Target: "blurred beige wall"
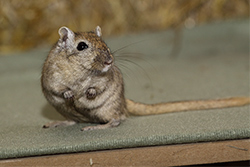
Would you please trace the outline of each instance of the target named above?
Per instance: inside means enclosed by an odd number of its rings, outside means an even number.
[[[249,0],[162,0],[0,0],[0,52],[3,53],[24,50],[54,44],[58,38],[57,30],[63,25],[67,26],[76,31],[85,31],[94,29],[97,24],[101,26],[104,36],[116,35],[124,33],[164,30],[169,28],[173,28],[185,26],[187,27],[218,20],[245,18],[249,18]]]

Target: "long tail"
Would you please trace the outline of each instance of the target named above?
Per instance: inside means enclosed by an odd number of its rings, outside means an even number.
[[[210,100],[204,100],[190,101],[170,102],[166,103],[150,104],[145,104],[132,101],[133,100],[126,99],[127,107],[129,113],[133,115],[150,115],[167,113],[174,112],[192,110],[203,110],[208,109],[223,108],[241,106],[245,105],[250,104],[250,97],[231,97],[233,98],[229,98]]]

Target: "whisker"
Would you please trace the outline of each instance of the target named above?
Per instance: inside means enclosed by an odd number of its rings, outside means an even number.
[[[131,69],[125,65],[120,62],[118,62],[117,65],[118,67],[122,67],[121,68],[131,72],[133,70]]]
[[[121,55],[133,55],[137,57],[142,56],[143,56],[143,54],[139,52],[119,52],[121,53],[117,53],[114,55],[119,57]]]
[[[131,43],[120,48],[113,51],[112,54],[116,54],[115,53],[124,49],[135,44],[137,44],[148,40],[149,39],[145,39],[143,40]]]
[[[127,55],[127,53],[117,56],[116,57],[119,62],[119,59],[123,59],[128,58],[133,59],[140,60],[144,62],[150,66],[154,71],[157,71],[155,67],[149,62],[151,61],[145,60],[147,59],[140,57],[142,56],[132,56],[134,55],[130,56],[132,55]],[[133,52],[132,54],[134,54]],[[142,53],[141,55],[143,55]]]
[[[139,57],[131,57],[129,55],[128,58],[135,58],[142,61],[146,63],[152,68],[155,70],[153,71],[157,71],[155,67],[150,63],[151,62],[143,58]],[[129,61],[131,63],[139,65],[137,63],[130,61],[132,60],[126,59],[127,57],[128,56],[120,56],[122,57],[118,57],[118,61],[121,60],[125,60]]]
[[[118,62],[117,65],[121,70],[122,71],[122,75],[126,76],[127,78],[134,82],[135,80],[131,78],[135,78],[138,82],[138,76],[137,78],[133,70],[121,62]],[[132,77],[129,75],[134,75]],[[128,73],[130,74],[127,74]]]
[[[139,53],[120,53],[114,56],[117,58],[121,57],[125,57],[137,59],[142,59],[143,54]]]
[[[132,64],[136,66],[134,67],[138,67],[149,80],[150,82],[151,87],[152,85],[152,81],[148,74],[144,69],[143,67],[136,63],[128,59],[122,58],[119,59],[122,61],[127,62]]]

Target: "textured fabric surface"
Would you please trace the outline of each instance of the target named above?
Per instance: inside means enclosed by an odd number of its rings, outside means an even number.
[[[80,124],[69,127],[62,127],[54,129],[42,129],[42,125],[50,121],[63,119],[46,101],[42,94],[40,86],[40,74],[43,62],[49,50],[34,50],[27,53],[16,54],[12,56],[0,56],[0,88],[1,92],[0,101],[0,158],[7,158],[42,155],[122,148],[197,142],[250,138],[250,115],[249,106],[234,108],[199,111],[194,111],[148,116],[132,117],[123,122],[119,127],[110,129],[85,132],[81,132],[80,128],[91,124]],[[183,31],[180,54],[174,58],[170,55],[173,36],[171,31],[155,33],[149,33],[106,39],[107,44],[114,50],[131,43],[141,41],[120,51],[120,55],[126,54],[133,57],[136,52],[144,56],[129,59],[143,68],[123,62],[117,58],[122,66],[127,65],[123,72],[126,86],[126,96],[134,100],[147,103],[182,100],[217,98],[235,96],[249,96],[249,22],[245,20],[211,24]]]

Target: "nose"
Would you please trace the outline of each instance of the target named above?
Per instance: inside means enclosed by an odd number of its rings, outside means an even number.
[[[114,62],[113,61],[112,55],[108,55],[110,54],[106,55],[106,57],[104,63],[106,65],[110,65]]]

